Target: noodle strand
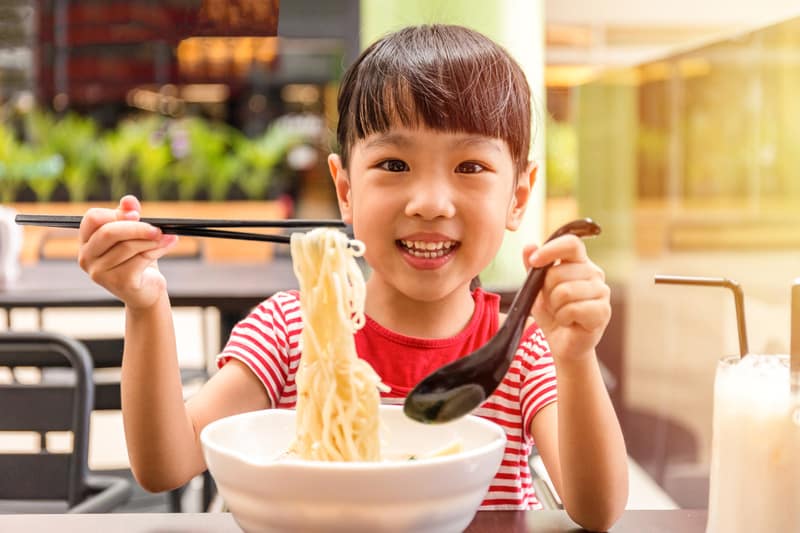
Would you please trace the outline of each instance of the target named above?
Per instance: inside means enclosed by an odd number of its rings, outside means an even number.
[[[380,449],[378,416],[380,379],[369,364],[357,357],[353,335],[365,322],[364,312],[365,282],[354,258],[364,253],[363,243],[349,240],[341,231],[328,228],[319,228],[307,233],[293,233],[291,241],[291,251],[294,269],[300,285],[301,305],[304,326],[301,340],[303,352],[297,374],[297,430],[291,452],[304,459],[334,461],[380,461]]]

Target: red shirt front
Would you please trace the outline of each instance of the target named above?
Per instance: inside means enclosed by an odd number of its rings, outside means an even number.
[[[392,388],[391,397],[405,397],[420,380],[440,367],[476,350],[485,344],[498,329],[499,315],[499,296],[477,289],[473,295],[475,306],[472,317],[463,330],[453,337],[438,339],[419,338],[402,335],[385,328],[367,316],[365,326],[356,332],[355,339],[356,347],[359,357],[369,362],[385,384]]]

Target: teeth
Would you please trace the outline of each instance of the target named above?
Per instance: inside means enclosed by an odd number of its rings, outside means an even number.
[[[400,240],[401,244],[406,248],[408,252],[417,257],[424,258],[435,258],[440,257],[448,253],[452,247],[458,244],[454,241],[442,241],[434,242],[418,241]]]
[[[433,242],[417,241],[401,240],[402,245],[411,251],[421,251],[448,250],[456,244],[454,241],[443,241]]]

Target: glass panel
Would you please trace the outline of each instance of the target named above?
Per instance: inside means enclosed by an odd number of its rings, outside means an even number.
[[[605,229],[603,236],[588,243],[594,260],[606,270],[613,292],[614,317],[598,353],[619,380],[614,394],[631,454],[681,506],[701,508],[707,501],[714,368],[719,357],[739,353],[733,297],[722,289],[654,285],[655,274],[723,277],[739,282],[744,291],[750,350],[759,353],[788,353],[788,299],[791,281],[800,275],[800,137],[800,68],[800,19],[792,19],[625,68],[605,71],[582,85],[552,95],[555,126],[548,126],[549,188],[549,209],[572,202],[575,213],[595,218]]]

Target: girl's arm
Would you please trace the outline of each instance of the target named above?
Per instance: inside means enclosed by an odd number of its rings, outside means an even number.
[[[530,430],[545,465],[568,513],[582,527],[596,531],[606,531],[619,518],[627,502],[628,488],[627,455],[621,429],[602,378],[595,349],[610,319],[610,292],[601,269],[590,261],[581,240],[573,236],[566,236],[551,241],[538,250],[528,246],[525,252],[527,266],[539,266],[555,262],[548,272],[543,289],[534,305],[533,314],[544,333],[552,353],[556,371],[558,401],[543,408],[533,419]]]
[[[175,236],[163,235],[159,229],[139,221],[140,204],[136,198],[129,196],[122,199],[117,209],[91,209],[84,215],[79,234],[80,245],[79,264],[93,280],[123,301],[126,308],[126,326],[121,385],[123,420],[132,470],[141,485],[152,492],[181,486],[205,468],[198,437],[200,430],[213,420],[234,413],[268,407],[267,395],[255,376],[240,363],[228,364],[207,383],[190,403],[184,406],[171,311],[164,278],[155,264],[176,242]]]
[[[126,313],[126,338],[122,369],[122,408],[127,447],[132,470],[139,484],[147,490],[154,492],[168,490],[181,486],[206,469],[199,438],[200,432],[207,424],[217,419],[234,414],[269,407],[269,400],[260,382],[250,369],[236,359],[232,360],[216,373],[188,402],[184,403],[181,380],[175,345],[175,338],[169,301],[165,293],[153,307],[145,310],[127,308]]]
[[[567,512],[576,523],[591,531],[606,531],[614,524],[624,510],[628,494],[627,456],[621,430],[603,381],[597,361],[592,352],[592,356],[563,362],[556,359],[557,391],[558,401],[543,407],[531,422],[531,433],[547,470]]]

